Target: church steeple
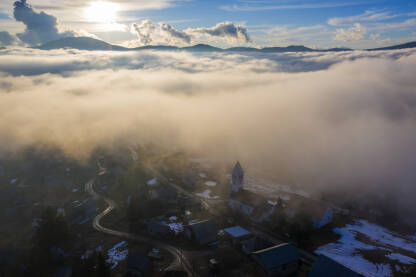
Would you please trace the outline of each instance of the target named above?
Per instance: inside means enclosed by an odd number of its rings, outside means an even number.
[[[244,172],[238,160],[232,172],[232,192],[238,192],[243,189],[244,185]]]

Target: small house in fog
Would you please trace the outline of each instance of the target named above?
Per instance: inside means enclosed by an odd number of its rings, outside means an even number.
[[[320,255],[317,260],[314,264],[308,276],[309,277],[335,276],[338,277],[363,277],[363,275],[359,274],[335,261],[323,255]]]
[[[297,272],[300,266],[300,262],[298,252],[296,247],[292,244],[286,243],[278,245],[258,251],[252,253],[251,256],[253,260],[257,263],[261,276],[265,276],[269,277],[276,276],[289,276]]]
[[[267,239],[262,237],[256,236],[245,240],[241,241],[241,251],[247,255],[249,255],[254,252],[262,250],[274,246],[274,244]]]
[[[288,208],[285,210],[287,217],[293,217],[297,214],[302,213],[308,216],[312,221],[315,228],[321,228],[326,225],[332,222],[334,212],[332,207],[327,204],[319,202],[314,200],[308,199],[299,199],[297,200],[292,200],[289,204]]]
[[[245,215],[249,217],[256,222],[261,222],[269,220],[275,209],[275,206],[269,203],[269,201],[262,196],[244,189],[244,172],[239,162],[237,162],[233,170],[232,175],[232,187],[230,197],[228,202],[228,206],[234,211]]]
[[[191,224],[185,227],[185,235],[191,240],[200,245],[208,245],[217,241],[217,237],[218,231],[216,226],[214,222],[210,220],[207,220],[203,221]]]
[[[253,235],[247,230],[243,228],[240,226],[232,226],[234,227],[225,228],[224,231],[227,235],[232,241],[234,245],[240,244],[239,243],[243,240],[248,238]]]
[[[146,226],[148,233],[152,235],[152,236],[163,237],[168,236],[171,232],[171,230],[169,226],[158,221],[153,219],[151,219],[146,221]]]
[[[144,256],[133,254],[129,254],[127,258],[126,264],[127,266],[127,272],[126,276],[143,277],[152,276],[152,261],[148,258]]]

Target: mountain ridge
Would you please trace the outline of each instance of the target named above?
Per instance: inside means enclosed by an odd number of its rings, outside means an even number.
[[[46,43],[42,45],[33,48],[44,50],[65,49],[71,49],[95,51],[134,51],[147,50],[170,51],[208,52],[247,52],[270,53],[308,52],[329,52],[352,51],[355,49],[347,48],[313,49],[302,45],[292,45],[285,47],[278,47],[280,46],[259,48],[251,47],[237,47],[225,48],[225,49],[216,47],[206,44],[198,44],[190,46],[182,47],[163,45],[150,45],[133,48],[129,48],[121,46],[110,44],[104,41],[88,37],[68,37]],[[379,48],[365,49],[365,51],[394,50],[399,49],[416,48],[416,41],[402,44]]]

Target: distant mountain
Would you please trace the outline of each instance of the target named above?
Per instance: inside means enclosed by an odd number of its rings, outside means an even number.
[[[197,52],[220,52],[225,50],[220,48],[215,47],[205,44],[198,44],[193,46],[188,47],[184,47],[180,48],[181,50]]]
[[[412,42],[405,43],[403,44],[397,45],[386,47],[370,49],[366,49],[369,51],[389,50],[407,49],[408,48],[416,48],[416,41],[414,41]]]
[[[227,48],[226,51],[239,52],[259,52],[262,50],[258,48],[248,47],[233,47],[231,48]]]
[[[128,49],[120,46],[112,45],[103,41],[88,37],[68,37],[53,41],[52,41],[35,48],[43,50],[47,50],[58,49],[68,48],[82,50],[90,50],[92,51],[97,50],[112,51],[110,50],[123,51],[128,50]]]
[[[291,45],[293,46],[283,47],[271,47],[263,48],[259,51],[264,52],[274,52],[272,53],[279,52],[311,52],[316,50],[303,46],[299,46]]]
[[[171,51],[178,50],[179,48],[175,46],[171,46],[157,45],[149,45],[147,46],[143,46],[135,48],[129,49],[130,50],[154,50],[167,51]]]
[[[349,51],[353,51],[353,49],[349,48],[328,48],[330,49],[325,49],[319,50],[317,51],[324,52],[334,52]]]
[[[135,51],[146,50],[169,51],[176,51],[178,50],[194,52],[248,52],[271,53],[303,52],[330,52],[349,51],[353,51],[353,49],[347,48],[315,49],[310,48],[300,45],[293,45],[285,47],[268,47],[264,48],[244,47],[235,47],[224,49],[205,44],[199,44],[186,47],[182,47],[159,45],[152,45],[133,48],[127,48],[115,45],[113,45],[103,41],[87,37],[67,37],[44,44],[35,48],[46,50],[69,48],[74,49],[96,51],[94,50],[113,51]],[[369,51],[402,49],[411,48],[416,48],[416,41],[403,44],[381,48],[367,49]]]

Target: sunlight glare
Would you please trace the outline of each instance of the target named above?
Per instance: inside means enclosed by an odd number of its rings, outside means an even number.
[[[109,2],[99,1],[97,2],[91,2],[89,6],[84,10],[84,15],[87,20],[91,22],[99,23],[103,23],[110,24],[115,22],[117,18],[117,14],[120,9],[119,5],[115,3]]]

